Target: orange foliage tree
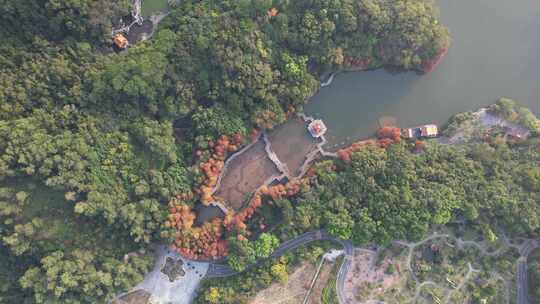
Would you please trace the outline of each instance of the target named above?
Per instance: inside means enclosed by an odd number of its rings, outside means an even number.
[[[253,194],[253,196],[246,207],[237,213],[232,213],[227,214],[224,220],[224,226],[229,230],[235,229],[239,232],[246,232],[249,236],[249,231],[247,231],[247,226],[245,223],[246,220],[252,217],[256,210],[263,204],[265,196],[274,200],[280,199],[284,197],[290,197],[296,195],[300,190],[302,186],[306,184],[307,179],[294,179],[285,184],[280,184],[272,186],[263,186]]]
[[[367,58],[363,59],[364,58],[357,58],[346,56],[344,59],[344,65],[348,66],[356,70],[364,70],[368,69],[371,63],[371,59]]]
[[[217,259],[228,255],[228,244],[223,238],[223,222],[220,218],[205,223],[199,227],[194,226],[196,215],[190,206],[185,203],[185,199],[189,199],[193,195],[189,195],[182,194],[171,199],[169,206],[169,213],[168,218],[163,225],[167,235],[172,239],[170,249],[189,259]]]
[[[390,139],[395,143],[399,143],[401,140],[401,129],[396,127],[381,127],[377,132],[377,138],[380,139]]]
[[[167,220],[163,225],[167,235],[172,239],[170,249],[177,252],[187,258],[196,259],[216,259],[226,256],[228,252],[228,246],[223,237],[224,226],[222,219],[215,219],[209,222],[203,224],[199,227],[194,226],[196,215],[192,209],[186,202],[193,199],[193,193],[186,194],[184,193],[172,198],[169,204],[169,215]],[[231,154],[238,150],[244,141],[242,135],[238,133],[231,136],[221,135],[217,140],[208,142],[208,151],[197,151],[196,154],[199,158],[198,165],[203,175],[203,180],[198,187],[194,187],[194,192],[200,195],[200,200],[203,204],[208,205],[216,200],[212,195],[213,190],[217,184],[220,175],[224,167],[226,158]]]
[[[337,157],[346,163],[350,163],[353,152],[359,151],[371,145],[376,145],[382,148],[386,148],[391,145],[397,143],[401,142],[401,129],[394,127],[382,127],[377,132],[377,139],[370,139],[354,143],[350,146],[346,148],[337,151]]]
[[[236,134],[231,137],[222,134],[217,141],[209,141],[208,145],[210,149],[211,155],[206,161],[202,161],[198,164],[204,176],[204,180],[194,191],[201,196],[201,202],[206,205],[215,201],[214,197],[212,195],[212,191],[216,185],[225,163],[225,159],[242,145],[243,139],[240,134]],[[199,156],[204,154],[200,151],[196,153]]]
[[[426,146],[425,142],[424,142],[420,140],[416,140],[415,143],[415,151],[418,153],[424,151]]]
[[[369,139],[367,140],[361,141],[354,143],[350,146],[346,148],[338,150],[337,155],[338,158],[347,163],[351,163],[351,157],[354,152],[359,151],[370,145],[374,145],[378,142],[377,141],[373,139]]]

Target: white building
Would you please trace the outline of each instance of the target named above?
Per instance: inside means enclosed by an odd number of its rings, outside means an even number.
[[[310,122],[310,123],[308,126],[308,130],[310,133],[314,138],[318,138],[322,136],[326,133],[327,129],[327,128],[322,120],[318,120],[318,119]]]

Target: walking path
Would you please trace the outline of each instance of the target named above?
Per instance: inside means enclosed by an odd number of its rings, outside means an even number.
[[[421,288],[427,285],[433,285],[438,286],[435,282],[428,281],[420,283],[412,268],[412,257],[416,247],[434,239],[441,238],[450,238],[456,241],[457,247],[461,249],[468,246],[476,247],[483,255],[492,257],[502,255],[505,249],[510,248],[514,248],[519,249],[520,257],[517,261],[517,271],[516,275],[517,293],[517,304],[528,304],[528,289],[527,266],[527,257],[532,251],[540,246],[540,241],[529,239],[525,239],[521,245],[512,244],[503,234],[502,238],[507,248],[500,248],[494,251],[488,251],[486,245],[473,241],[465,241],[460,238],[456,238],[447,234],[442,234],[434,233],[420,242],[413,243],[409,243],[402,241],[395,241],[394,243],[408,247],[409,251],[406,261],[407,267],[410,274],[414,281],[418,284],[415,297],[411,302],[414,303],[419,296]],[[468,280],[470,280],[473,274],[480,271],[475,269],[468,262],[468,271],[463,281],[454,289],[449,291],[446,296],[444,303],[449,303],[452,294],[461,289]],[[504,282],[507,287],[506,298],[506,302],[510,304],[510,284],[499,273],[492,272],[493,277],[496,277]]]
[[[476,242],[470,241],[464,241],[460,238],[456,238],[447,234],[439,234],[436,232],[430,236],[416,243],[409,243],[402,241],[395,241],[394,243],[408,247],[409,249],[406,262],[407,268],[411,276],[417,284],[414,298],[410,301],[415,304],[423,287],[428,285],[432,285],[446,290],[445,300],[441,303],[450,303],[451,296],[462,288],[471,278],[474,273],[478,273],[480,271],[473,268],[470,262],[468,265],[468,270],[460,284],[452,289],[444,288],[432,281],[428,281],[420,282],[415,273],[412,267],[412,259],[415,249],[429,241],[439,238],[450,238],[455,240],[459,249],[463,249],[464,246],[473,246],[480,250],[483,254],[491,256],[499,255],[502,251],[500,249],[495,252],[487,252],[486,248]]]
[[[520,257],[517,262],[517,281],[516,279],[517,287],[517,304],[528,304],[528,274],[527,259],[530,253],[540,246],[539,242],[536,240],[526,240],[519,250],[520,254]]]
[[[335,242],[343,247],[345,256],[343,262],[337,275],[336,285],[336,289],[340,303],[342,304],[349,303],[343,294],[343,288],[346,276],[350,268],[353,254],[354,247],[350,241],[336,238],[330,235],[326,232],[322,230],[314,230],[316,231],[311,231],[299,236],[296,238],[283,243],[272,253],[271,257],[279,257],[287,252],[316,241],[321,241],[325,240]],[[227,265],[211,263],[205,277],[213,278],[220,277],[228,277],[238,274]],[[253,264],[248,269],[257,265],[258,264]]]
[[[112,31],[112,36],[119,33],[128,33],[131,27],[136,24],[141,25],[143,25],[142,24],[144,20],[141,14],[141,10],[142,0],[133,0],[133,10],[131,13],[132,16],[134,21],[130,24],[122,27],[118,29]]]
[[[279,257],[290,251],[313,242],[326,240],[334,242],[342,246],[345,251],[345,257],[353,255],[353,247],[351,242],[339,239],[332,236],[322,230],[314,230],[316,231],[311,231],[283,243],[270,255],[273,258]],[[212,278],[233,276],[239,273],[236,272],[227,265],[216,263],[211,263],[206,276]],[[254,267],[259,264],[254,264],[249,266],[249,268]]]
[[[153,270],[145,276],[144,280],[129,291],[118,296],[112,303],[124,303],[123,299],[131,298],[135,295],[140,294],[137,298],[142,298],[149,294],[150,303],[163,303],[186,304],[192,303],[201,280],[206,274],[209,264],[204,262],[198,262],[185,259],[177,254],[168,251],[164,246],[160,246],[156,253],[156,261]],[[167,258],[177,261],[182,260],[182,267],[183,275],[178,276],[171,282],[169,276],[162,271],[167,262]]]
[[[175,259],[183,258],[175,254],[168,253],[164,248],[160,248],[157,261],[154,270],[146,276],[144,281],[136,286],[132,291],[120,295],[117,299],[136,292],[146,291],[152,295],[151,299],[179,304],[191,302],[202,278],[224,278],[239,274],[227,265],[216,262],[197,262],[188,260],[184,261],[185,275],[171,282],[167,276],[161,272],[166,258],[171,257]],[[423,287],[432,286],[445,289],[445,297],[443,303],[451,303],[452,295],[464,287],[479,271],[473,267],[471,263],[466,264],[468,268],[463,280],[454,288],[442,287],[435,282],[429,280],[421,282],[416,276],[412,267],[412,260],[415,249],[429,241],[440,238],[453,239],[459,249],[469,246],[477,248],[485,256],[497,256],[503,253],[503,249],[489,252],[486,245],[473,241],[465,241],[447,234],[440,234],[436,232],[420,241],[411,243],[397,239],[394,243],[408,248],[406,263],[408,271],[416,284],[415,295],[408,303],[416,303],[421,294]],[[345,282],[352,265],[354,253],[354,247],[350,241],[335,238],[323,230],[314,230],[306,233],[283,243],[270,255],[274,258],[279,257],[292,250],[316,241],[331,241],[343,247],[344,258],[337,275],[336,282],[336,290],[339,303],[344,304],[356,303],[351,296],[345,294],[344,289]],[[527,257],[532,251],[540,246],[540,242],[530,239],[526,239],[519,245],[512,244],[503,236],[503,241],[507,246],[519,249],[520,257],[517,262],[517,304],[528,304],[527,295],[528,290],[527,271]],[[504,282],[508,289],[510,288],[509,282],[496,272],[492,272],[492,276]],[[506,302],[510,304],[510,290],[505,293]],[[364,303],[385,303],[370,299]],[[260,261],[247,269],[257,266]]]
[[[479,273],[480,271],[481,270],[474,269],[471,264],[471,262],[467,263],[468,269],[466,274],[464,278],[455,289],[449,291],[447,294],[443,303],[450,303],[451,298],[454,293],[462,289],[465,284],[470,280],[473,273]]]
[[[326,143],[324,135],[317,139],[312,139],[307,130],[307,126],[314,118],[299,113],[299,118],[303,120],[299,131],[297,126],[284,124],[284,128],[288,128],[292,126],[293,130],[288,129],[284,130],[279,128],[268,133],[264,131],[257,140],[238,151],[229,157],[226,161],[215,185],[212,190],[212,194],[218,201],[211,203],[226,212],[228,207],[233,206],[241,206],[243,203],[237,200],[245,200],[245,198],[258,190],[275,182],[279,182],[285,179],[292,180],[302,178],[307,172],[314,160],[322,156],[329,157],[337,157],[337,154],[326,151],[323,147]],[[255,177],[246,174],[240,175],[230,173],[238,171],[237,166],[245,166],[242,163],[242,156],[250,153],[260,155],[259,166],[263,161],[268,160],[272,162],[277,170],[271,174],[265,172],[265,179],[260,181],[260,185],[256,187],[249,187],[249,191],[237,191],[234,201],[228,202],[219,202],[219,198],[223,200],[229,198],[228,196],[223,194],[229,191],[223,187],[243,187],[246,183],[253,182],[260,174]],[[264,145],[264,153],[253,150],[257,144],[261,144],[261,140]],[[231,183],[232,178],[236,179]],[[239,175],[241,180],[237,180]]]
[[[309,288],[308,291],[307,291],[302,304],[308,304],[309,299],[314,286],[318,278],[323,265],[325,261],[325,257],[323,256],[320,261],[312,280]]]

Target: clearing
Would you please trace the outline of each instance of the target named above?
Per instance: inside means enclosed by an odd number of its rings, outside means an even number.
[[[276,166],[268,156],[266,152],[266,146],[264,140],[260,139],[248,148],[233,155],[227,162],[224,169],[217,189],[214,195],[218,200],[223,200],[227,205],[236,210],[241,209],[245,200],[252,193],[270,180],[280,175]]]
[[[254,299],[249,304],[299,304],[303,303],[317,269],[317,266],[309,262],[303,262],[293,273],[289,275],[289,279],[287,283],[275,283],[258,293]],[[327,285],[332,273],[334,263],[328,261],[324,261],[307,303],[312,304],[322,304],[322,293],[325,286]]]

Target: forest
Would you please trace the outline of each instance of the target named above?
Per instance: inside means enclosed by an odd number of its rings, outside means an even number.
[[[533,251],[528,260],[529,291],[530,298],[532,304],[536,304],[540,303],[540,255],[539,257],[540,252],[537,248],[537,250]]]
[[[381,246],[389,245],[394,240],[409,240],[418,241],[427,235],[429,230],[460,224],[480,233],[485,240],[494,241],[503,237],[534,237],[540,230],[540,212],[538,204],[540,200],[540,143],[538,135],[534,135],[525,140],[514,140],[504,136],[495,128],[487,137],[483,135],[476,140],[460,145],[446,145],[431,141],[420,144],[414,141],[395,141],[390,144],[384,138],[344,151],[344,157],[319,161],[307,175],[305,186],[294,196],[274,198],[266,196],[263,204],[246,223],[246,231],[258,233],[260,221],[272,228],[272,232],[281,242],[315,229],[324,229],[335,236],[345,239],[351,239],[355,245],[364,246],[376,245]],[[202,304],[210,298],[216,303],[248,303],[249,297],[279,279],[268,280],[273,272],[269,265],[279,263],[279,259],[272,258],[254,269],[240,273],[234,282],[228,279],[212,279],[205,282],[198,299]],[[527,126],[532,135],[537,133],[540,121],[528,110],[507,99],[503,99],[487,109]],[[262,239],[240,246],[233,240],[228,262],[234,270],[242,271],[238,264],[261,259],[260,251],[249,247],[263,243],[269,246],[273,243]],[[449,126],[454,125],[469,115],[465,112],[450,120]],[[538,262],[532,262],[531,273],[535,279],[538,275]],[[536,295],[538,289],[536,281],[532,279],[531,291]],[[285,272],[293,272],[294,266],[288,263]],[[378,136],[389,137],[392,132],[380,132]],[[253,276],[254,271],[263,273],[260,278]]]
[[[463,148],[430,146],[423,155],[411,154],[406,143],[394,144],[388,149],[373,148],[351,153],[350,163],[339,160],[322,162],[314,169],[309,181],[265,190],[246,211],[227,217],[217,237],[209,226],[193,227],[190,209],[204,200],[204,187],[211,185],[220,161],[248,140],[251,133],[276,126],[298,111],[318,89],[320,74],[330,70],[361,70],[383,68],[427,72],[450,45],[449,31],[439,22],[435,4],[421,0],[236,0],[232,1],[186,0],[174,6],[151,40],[133,46],[121,53],[109,52],[111,30],[131,9],[130,1],[80,0],[1,0],[0,5],[0,88],[0,303],[103,303],[140,281],[152,264],[151,244],[171,242],[170,213],[184,212],[186,217],[175,221],[176,228],[182,227],[189,254],[200,254],[200,231],[214,243],[207,247],[209,256],[230,253],[230,261],[239,271],[257,259],[266,258],[279,242],[306,230],[323,227],[336,236],[353,239],[356,243],[385,242],[398,237],[418,238],[432,224],[444,224],[457,214],[485,226],[486,232],[500,224],[519,234],[537,230],[536,194],[538,157],[533,147],[485,146],[480,145]],[[523,167],[531,168],[527,178],[513,176]],[[264,214],[266,226],[277,224],[271,233],[258,224]],[[272,267],[277,279],[283,279],[283,266]],[[289,225],[280,225],[274,220],[282,216]]]

